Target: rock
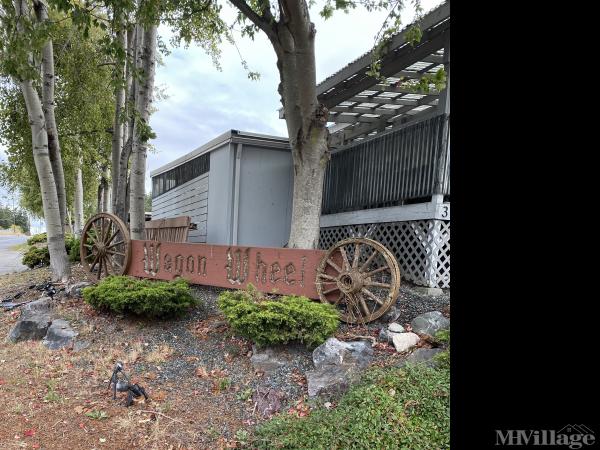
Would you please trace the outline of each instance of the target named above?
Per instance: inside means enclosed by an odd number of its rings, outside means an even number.
[[[313,352],[313,360],[316,370],[306,372],[309,398],[319,395],[336,395],[345,392],[353,381],[358,377],[361,370],[367,367],[373,358],[373,350],[370,344],[364,341],[344,342],[340,341],[335,338],[329,338],[325,343],[316,348]]]
[[[309,397],[322,396],[328,397],[340,395],[348,389],[351,383],[355,381],[359,376],[360,371],[358,369],[345,366],[328,366],[312,371],[307,371],[306,373],[308,392]]]
[[[401,311],[399,307],[398,308],[397,303],[393,305],[377,320],[382,323],[387,323],[396,321],[400,317]]]
[[[48,348],[53,350],[71,346],[73,345],[78,334],[77,332],[72,329],[68,322],[62,319],[55,319],[48,329],[46,335],[43,340],[43,344]]]
[[[395,322],[393,322],[389,324],[387,328],[390,332],[397,333],[401,333],[405,332],[405,329],[399,324]]]
[[[82,289],[86,287],[92,286],[92,283],[88,282],[79,282],[72,285],[68,286],[67,286],[65,290],[67,295],[71,297],[81,297],[82,295]]]
[[[25,317],[23,317],[17,322],[9,333],[8,338],[10,341],[14,343],[26,340],[38,340],[44,337],[52,321],[50,314],[36,313],[38,314],[30,314]]]
[[[290,357],[287,353],[287,349],[283,347],[273,347],[259,348],[254,345],[252,351],[251,361],[255,371],[263,371],[268,376],[273,374],[280,368],[289,364],[290,362]]]
[[[281,409],[282,401],[285,397],[283,393],[269,388],[264,388],[258,387],[252,398],[256,405],[256,410],[264,417],[268,417],[276,413]]]
[[[435,355],[445,350],[438,348],[427,349],[425,348],[419,348],[409,355],[406,361],[407,363],[420,364],[424,364],[430,367],[434,367],[436,365],[433,359]]]
[[[397,352],[403,352],[409,349],[414,346],[419,342],[420,338],[417,334],[410,332],[405,333],[393,333],[392,341],[395,347]]]
[[[432,311],[420,315],[413,319],[411,323],[412,330],[414,333],[423,334],[433,337],[438,331],[449,329],[450,321],[442,315],[442,313],[438,311]]]
[[[48,314],[52,308],[52,298],[48,296],[44,296],[37,300],[26,304],[21,308],[22,314],[22,318],[40,313],[43,314]]]
[[[422,295],[433,296],[438,296],[443,294],[443,290],[439,288],[435,288],[418,286],[413,289],[417,292]]]
[[[362,369],[369,365],[373,357],[373,350],[368,342],[364,341],[342,342],[335,338],[329,338],[325,343],[317,347],[313,352],[313,361],[316,369],[321,369],[327,366],[348,366],[357,367]]]

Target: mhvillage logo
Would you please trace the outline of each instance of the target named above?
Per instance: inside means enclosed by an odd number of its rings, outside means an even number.
[[[567,425],[557,431],[555,430],[496,430],[496,445],[501,446],[566,446],[571,449],[579,449],[584,446],[593,445],[596,439],[594,431],[582,424],[578,425]]]

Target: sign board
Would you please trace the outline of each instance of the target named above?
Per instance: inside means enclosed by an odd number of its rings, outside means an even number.
[[[300,295],[315,299],[319,298],[315,285],[317,267],[326,252],[322,250],[315,250],[235,246],[132,240],[131,259],[127,273],[132,276],[155,279],[168,280],[181,277],[195,284],[244,289],[250,282],[261,292],[289,295]]]

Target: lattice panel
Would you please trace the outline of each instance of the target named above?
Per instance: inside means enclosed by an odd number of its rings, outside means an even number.
[[[363,225],[355,225],[321,228],[319,246],[323,249],[327,249],[339,241],[350,237],[363,236],[368,237],[380,242],[393,252],[397,259],[402,273],[402,278],[410,280],[416,284],[431,287],[450,288],[450,222],[437,220],[420,220],[418,221],[394,222]]]

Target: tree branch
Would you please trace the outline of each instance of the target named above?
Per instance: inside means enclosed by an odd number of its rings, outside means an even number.
[[[232,4],[250,20],[259,28],[267,34],[268,38],[273,42],[278,42],[277,35],[270,20],[262,16],[257,13],[247,4],[245,0],[230,0]]]

